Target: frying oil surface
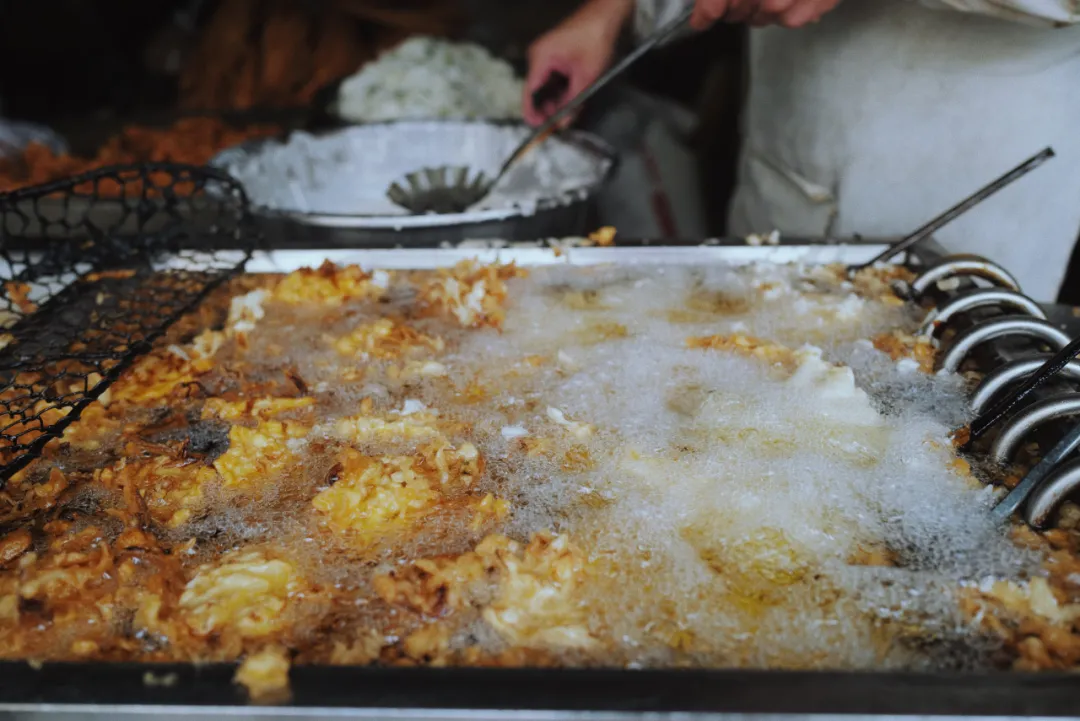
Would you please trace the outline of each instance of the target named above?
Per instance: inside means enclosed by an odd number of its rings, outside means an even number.
[[[980,666],[991,646],[958,601],[964,584],[1034,571],[1039,559],[1014,545],[987,518],[988,493],[956,464],[946,433],[964,418],[959,380],[933,377],[873,346],[919,355],[907,332],[916,324],[878,278],[850,285],[829,269],[768,266],[546,268],[525,273],[466,264],[447,272],[390,274],[328,268],[237,287],[222,328],[160,348],[113,389],[95,431],[71,431],[65,446],[12,485],[27,509],[42,480],[59,468],[65,488],[33,511],[46,525],[2,572],[2,632],[12,656],[229,659],[285,647],[297,662],[672,665],[819,668]]]

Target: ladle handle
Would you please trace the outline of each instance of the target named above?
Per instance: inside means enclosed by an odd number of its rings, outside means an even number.
[[[666,25],[648,38],[578,94],[571,99],[536,128],[514,151],[503,164],[493,182],[494,185],[504,176],[510,167],[528,151],[554,133],[562,121],[576,111],[586,102],[622,74],[644,55],[682,30],[688,24],[693,11],[692,5],[686,9],[674,20]]]

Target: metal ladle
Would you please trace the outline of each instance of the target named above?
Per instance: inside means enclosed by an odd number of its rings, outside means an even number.
[[[514,164],[530,150],[540,144],[558,129],[560,123],[576,111],[588,100],[631,67],[642,56],[680,31],[688,24],[693,11],[690,6],[677,18],[656,32],[536,128],[521,142],[504,162],[495,176],[490,179],[482,171],[471,177],[468,166],[442,166],[425,168],[406,175],[402,181],[392,183],[386,193],[391,201],[414,214],[463,212],[486,197]],[[554,76],[539,92],[550,92],[550,82],[560,82]]]

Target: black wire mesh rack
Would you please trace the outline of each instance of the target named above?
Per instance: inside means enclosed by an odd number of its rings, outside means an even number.
[[[0,486],[37,456],[171,326],[216,287],[242,269],[259,239],[243,188],[226,174],[208,168],[160,163],[103,168],[62,180],[0,194]]]

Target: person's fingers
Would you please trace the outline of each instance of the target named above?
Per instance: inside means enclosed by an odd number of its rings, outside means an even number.
[[[526,90],[533,92],[541,86],[552,71],[555,61],[556,51],[549,49],[545,38],[541,38],[528,49],[528,68],[525,80],[525,86]]]
[[[781,15],[779,23],[785,27],[792,28],[798,28],[820,19],[823,15],[831,10],[838,4],[839,0],[804,0],[796,3]]]
[[[749,20],[749,24],[758,27],[775,24],[779,22],[782,14],[788,10],[797,0],[761,0],[759,6],[754,14]]]
[[[593,82],[603,71],[602,65],[594,67],[582,58],[566,59],[539,58],[530,65],[529,73],[526,79],[522,101],[523,117],[528,124],[535,126],[540,124],[546,120],[570,100],[575,97]],[[534,101],[535,92],[550,78],[553,73],[561,73],[567,77],[567,88],[559,97],[551,99],[541,107],[537,107]],[[576,113],[559,122],[560,127],[567,127],[574,121]]]
[[[539,88],[533,92],[532,101],[535,108],[545,116],[549,116],[557,111],[560,105],[566,101],[565,96],[569,89],[570,78],[560,71],[553,70],[545,79]]]
[[[723,20],[728,23],[734,24],[743,23],[749,21],[761,4],[761,0],[731,0],[727,12],[723,15]]]
[[[727,13],[730,4],[730,0],[697,0],[695,4],[693,13],[691,19],[691,27],[697,30],[704,30],[712,25]]]
[[[532,94],[526,86],[522,99],[522,116],[526,123],[532,126],[536,126],[543,122],[544,116],[541,109],[535,107],[532,98]]]
[[[536,125],[543,121],[544,117],[542,109],[535,107],[533,100],[533,94],[550,72],[550,68],[542,58],[534,56],[530,52],[530,61],[528,73],[524,84],[522,100],[522,110],[525,121],[531,125]]]
[[[566,95],[568,90],[564,88],[559,88],[554,91],[549,91],[545,92],[543,97],[537,97],[538,89],[532,92],[532,104],[535,110],[541,115],[546,118],[555,113],[561,105],[565,103],[567,99]],[[556,74],[554,72],[548,76],[548,80]]]
[[[810,7],[809,4],[800,4],[780,15],[778,23],[784,27],[793,29],[801,27],[811,21],[817,14],[816,8]]]
[[[566,92],[554,103],[551,111],[544,114],[545,119],[560,109],[568,102],[579,95],[601,75],[605,67],[601,64],[592,65],[582,62],[574,64],[571,71],[562,70],[569,80]],[[574,112],[559,122],[558,127],[564,129],[570,126],[577,117],[577,112]]]
[[[551,76],[553,72],[561,72],[571,78],[573,74],[566,69],[573,65],[560,58],[559,51],[551,47],[547,38],[542,38],[529,49],[529,66],[525,81],[522,102],[523,117],[530,125],[538,125],[557,108],[549,106],[565,102],[565,98],[558,98],[553,102],[547,103],[548,107],[535,107],[533,95]]]

